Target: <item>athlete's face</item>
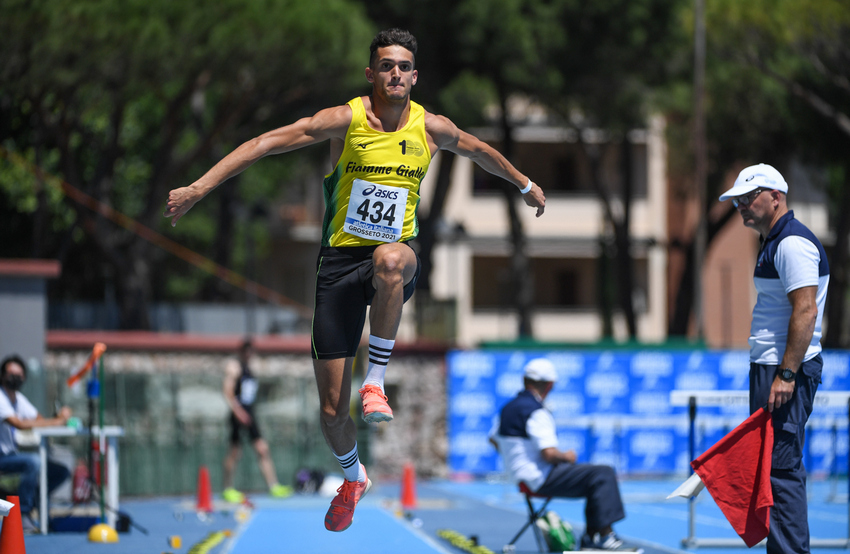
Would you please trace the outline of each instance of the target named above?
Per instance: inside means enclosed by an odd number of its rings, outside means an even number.
[[[248,362],[253,356],[255,352],[253,346],[247,346],[240,351],[240,359],[244,362]]]
[[[418,74],[414,67],[414,54],[400,45],[393,45],[376,49],[375,63],[366,69],[367,80],[373,84],[373,93],[388,102],[393,103],[406,102],[413,86],[417,80]]]

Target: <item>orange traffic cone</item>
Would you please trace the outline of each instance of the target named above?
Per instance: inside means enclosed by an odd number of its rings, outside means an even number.
[[[415,470],[413,464],[409,462],[404,464],[401,491],[401,507],[406,510],[413,509],[416,507],[415,476]]]
[[[3,518],[2,525],[2,530],[0,530],[0,552],[5,553],[26,554],[24,538],[23,528],[18,496],[7,496],[6,499],[15,505],[11,509],[9,514]]]
[[[210,513],[213,511],[211,487],[209,473],[206,466],[202,465],[199,470],[197,492],[197,500],[196,511]]]

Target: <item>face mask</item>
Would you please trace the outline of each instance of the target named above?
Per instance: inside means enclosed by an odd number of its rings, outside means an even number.
[[[17,391],[23,386],[24,380],[22,376],[14,375],[10,375],[5,377],[3,385],[15,391]]]

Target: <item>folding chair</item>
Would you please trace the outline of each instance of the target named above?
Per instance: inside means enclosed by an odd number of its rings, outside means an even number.
[[[538,519],[542,518],[549,503],[553,497],[539,495],[530,490],[524,482],[519,482],[519,490],[524,496],[527,506],[528,518],[523,526],[508,544],[503,547],[503,553],[515,552],[515,544],[517,541],[530,526],[533,530],[540,553],[548,552],[548,545],[541,529],[535,524]],[[545,499],[538,508],[535,508],[532,498]]]

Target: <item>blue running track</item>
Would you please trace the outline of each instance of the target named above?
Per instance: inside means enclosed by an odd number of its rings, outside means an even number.
[[[121,509],[148,532],[147,536],[136,528],[121,534],[118,544],[91,544],[84,533],[26,534],[26,554],[186,554],[214,532],[228,530],[231,536],[206,552],[210,554],[320,553],[375,554],[463,554],[436,534],[442,528],[477,537],[479,544],[498,554],[523,523],[526,514],[523,499],[512,485],[499,482],[469,482],[431,481],[417,484],[417,508],[402,516],[399,508],[400,488],[398,483],[377,483],[356,509],[353,525],[343,533],[326,532],[322,523],[331,499],[317,496],[295,496],[281,500],[260,496],[254,498],[257,507],[251,512],[239,514],[216,498],[214,514],[199,519],[191,498],[122,499]],[[764,547],[741,548],[682,550],[681,541],[688,533],[688,504],[684,499],[664,500],[682,480],[627,480],[620,483],[628,518],[614,525],[620,536],[650,554],[745,554],[764,551]],[[826,481],[810,481],[809,522],[813,538],[846,539],[848,528],[847,479]],[[708,494],[702,492],[697,503],[696,538],[737,538],[734,532]],[[583,523],[583,500],[555,500],[549,505],[581,534]],[[532,533],[527,531],[517,544],[517,554],[528,554],[538,551]],[[180,549],[171,548],[167,538],[177,535],[183,540]],[[813,549],[813,554],[830,554],[841,550]]]

